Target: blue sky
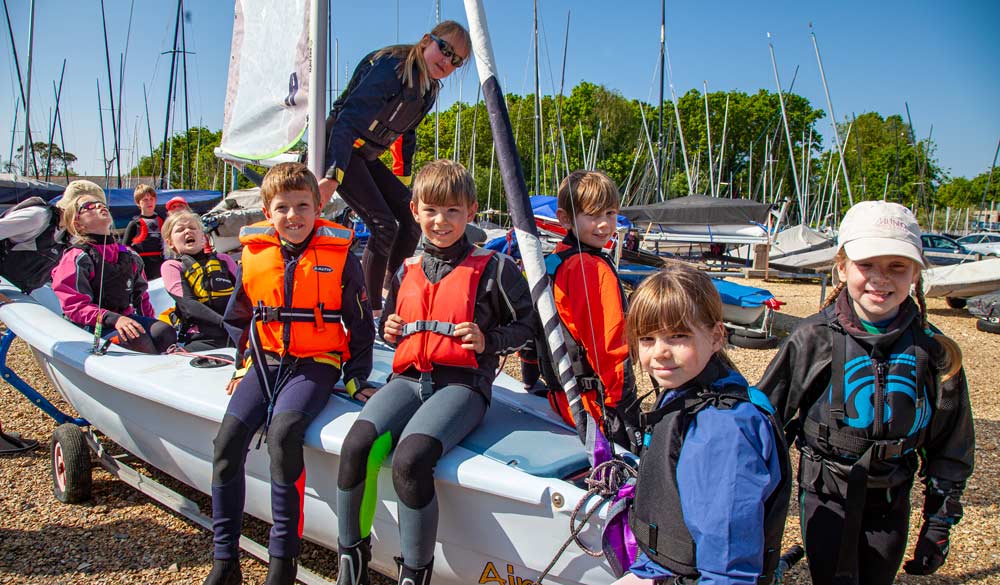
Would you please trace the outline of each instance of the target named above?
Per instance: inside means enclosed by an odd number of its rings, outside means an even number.
[[[708,82],[709,91],[775,89],[766,33],[772,32],[782,83],[787,87],[797,64],[800,68],[794,91],[810,99],[815,108],[827,109],[808,26],[812,23],[818,39],[837,118],[870,111],[905,115],[904,102],[908,102],[917,136],[924,139],[932,129],[939,161],[952,175],[972,177],[989,169],[1000,132],[1000,44],[995,37],[995,25],[1000,19],[1000,3],[986,0],[939,1],[743,2],[686,2],[667,3],[667,37],[677,95]],[[597,1],[540,0],[543,94],[557,92],[567,10],[572,10],[566,80],[567,89],[582,79],[603,84],[629,97],[655,103],[658,91],[654,76],[658,58],[660,3],[654,0]],[[67,61],[61,108],[67,149],[80,157],[75,169],[82,174],[102,174],[96,79],[100,79],[104,109],[108,109],[106,68],[99,0],[36,0],[31,126],[37,141],[46,133],[62,59]],[[154,145],[162,141],[169,58],[161,53],[171,47],[176,4],[171,0],[136,0],[124,81],[123,140],[127,163],[136,144],[140,155],[148,154],[142,84],[147,86]],[[188,0],[188,72],[191,124],[221,128],[234,5],[222,0]],[[332,0],[334,33],[340,44],[340,84],[364,53],[393,42],[412,42],[435,23],[433,0]],[[532,12],[530,0],[485,0],[502,84],[507,92],[532,92],[530,63]],[[0,127],[0,158],[8,159],[17,82],[5,26],[0,44]],[[125,49],[130,0],[105,0],[116,92],[119,56]],[[463,101],[475,101],[477,81],[474,66],[448,78],[441,106],[450,105],[461,92]],[[29,0],[8,1],[22,69],[26,68]],[[441,0],[442,17],[466,22],[461,0]],[[827,146],[833,140],[828,119],[819,124]],[[105,112],[107,142],[111,142],[109,112]]]

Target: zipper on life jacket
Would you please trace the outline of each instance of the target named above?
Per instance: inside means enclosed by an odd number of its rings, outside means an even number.
[[[883,435],[883,421],[885,405],[885,389],[888,365],[883,361],[872,359],[872,365],[874,376],[875,389],[873,397],[874,416],[873,427],[873,438],[881,438]]]

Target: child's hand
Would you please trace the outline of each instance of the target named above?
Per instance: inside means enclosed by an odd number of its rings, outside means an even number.
[[[121,316],[115,323],[115,328],[123,341],[130,341],[138,338],[144,331],[143,327],[136,321],[126,316]]]
[[[383,318],[383,336],[385,341],[389,343],[396,343],[398,339],[403,333],[403,328],[406,323],[399,315],[394,313]]]
[[[228,382],[225,390],[227,395],[232,395],[236,388],[239,384],[242,379],[242,376],[237,378],[233,378]]]
[[[463,349],[472,350],[476,353],[482,353],[485,348],[485,337],[478,325],[474,322],[465,322],[457,325],[453,335],[461,340]]]

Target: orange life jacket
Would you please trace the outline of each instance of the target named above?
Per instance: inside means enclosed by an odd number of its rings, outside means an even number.
[[[396,297],[396,312],[406,323],[402,337],[398,343],[393,362],[393,372],[400,373],[412,367],[421,372],[430,372],[437,365],[477,368],[478,364],[474,351],[461,348],[462,341],[452,335],[457,324],[473,321],[477,289],[482,274],[493,252],[474,247],[472,252],[444,278],[433,285],[423,272],[420,255],[407,259],[404,264],[404,272]]]
[[[351,230],[327,220],[317,219],[312,239],[293,267],[292,299],[285,298],[286,276],[279,238],[269,222],[260,222],[240,229],[240,240],[244,247],[242,258],[243,288],[254,306],[254,323],[264,351],[302,358],[338,353],[343,360],[349,359],[348,341],[350,337],[341,320],[343,270],[353,235]]]

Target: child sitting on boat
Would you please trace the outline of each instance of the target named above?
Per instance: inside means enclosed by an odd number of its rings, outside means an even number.
[[[439,509],[434,486],[434,469],[439,459],[477,427],[487,410],[500,355],[515,352],[532,336],[534,313],[527,283],[511,258],[472,246],[465,236],[465,227],[478,210],[474,182],[468,171],[458,163],[440,159],[425,166],[415,179],[411,211],[424,236],[424,254],[406,260],[393,278],[379,330],[384,340],[396,347],[391,380],[369,399],[345,438],[339,467],[337,502],[340,585],[368,584],[367,565],[371,558],[370,537],[380,464],[393,448],[392,478],[399,499],[398,514],[402,558],[397,582],[426,585],[431,581]]]
[[[134,200],[140,211],[140,215],[133,218],[126,227],[123,238],[124,242],[136,252],[143,260],[147,279],[154,279],[160,277],[160,270],[164,257],[162,230],[164,220],[155,210],[157,199],[157,194],[154,188],[145,184],[139,184],[134,191]]]
[[[142,260],[136,253],[116,241],[111,234],[112,219],[103,190],[91,181],[78,180],[68,184],[61,202],[63,226],[71,236],[71,247],[67,249],[52,272],[52,288],[59,300],[64,314],[70,321],[90,331],[100,327],[104,337],[132,350],[151,354],[162,353],[176,342],[176,335],[170,326],[156,319],[149,298]]]
[[[798,474],[802,534],[812,582],[818,585],[838,583],[892,584],[904,558],[909,530],[911,489],[917,469],[924,484],[923,522],[912,558],[902,566],[907,574],[931,575],[947,560],[951,528],[963,517],[962,495],[975,462],[975,434],[966,378],[958,345],[928,323],[920,273],[925,265],[919,222],[908,208],[893,202],[867,201],[856,204],[842,217],[834,265],[840,281],[819,313],[799,322],[756,386],[770,397],[801,454]]]
[[[606,436],[621,445],[635,447],[639,442],[637,430],[639,405],[625,331],[626,298],[615,268],[603,248],[615,233],[621,197],[615,183],[603,172],[577,170],[562,180],[557,197],[557,218],[568,233],[546,260],[546,270],[551,280],[554,297],[584,407],[593,419],[599,423]],[[568,424],[574,424],[568,401],[546,347],[544,338],[539,336],[535,342],[535,349],[522,352],[523,370],[531,370],[535,358],[548,387],[549,402]],[[525,384],[532,382],[530,373],[524,372]]]
[[[214,539],[214,563],[205,585],[239,584],[242,578],[238,555],[245,494],[245,460],[254,435],[261,427],[270,457],[272,526],[268,547],[270,559],[266,585],[290,585],[295,581],[301,538],[305,482],[303,447],[305,429],[327,403],[335,384],[343,376],[349,388],[363,387],[371,371],[375,330],[359,261],[350,253],[352,231],[319,217],[320,197],[316,177],[301,163],[281,163],[266,174],[260,191],[267,220],[242,228],[240,238],[244,248],[235,292],[223,318],[241,354],[249,345],[250,365],[236,371],[226,390],[232,396],[216,438],[211,491]],[[244,376],[248,366],[255,371]]]
[[[169,216],[164,224],[163,232],[167,254],[171,257],[161,267],[164,288],[175,301],[180,335],[187,351],[198,351],[221,348],[232,344],[223,323],[223,316],[234,289],[237,264],[228,254],[214,252],[208,244],[201,220],[197,215],[189,211],[180,211]]]
[[[751,389],[724,353],[725,334],[720,297],[707,274],[681,262],[670,262],[664,269],[645,280],[633,294],[627,320],[628,343],[644,372],[649,374],[658,392],[653,410],[640,416],[644,432],[636,490],[629,521],[641,553],[620,583],[678,582],[747,583],[770,583],[778,562],[791,485],[789,462],[781,427],[764,395]]]

